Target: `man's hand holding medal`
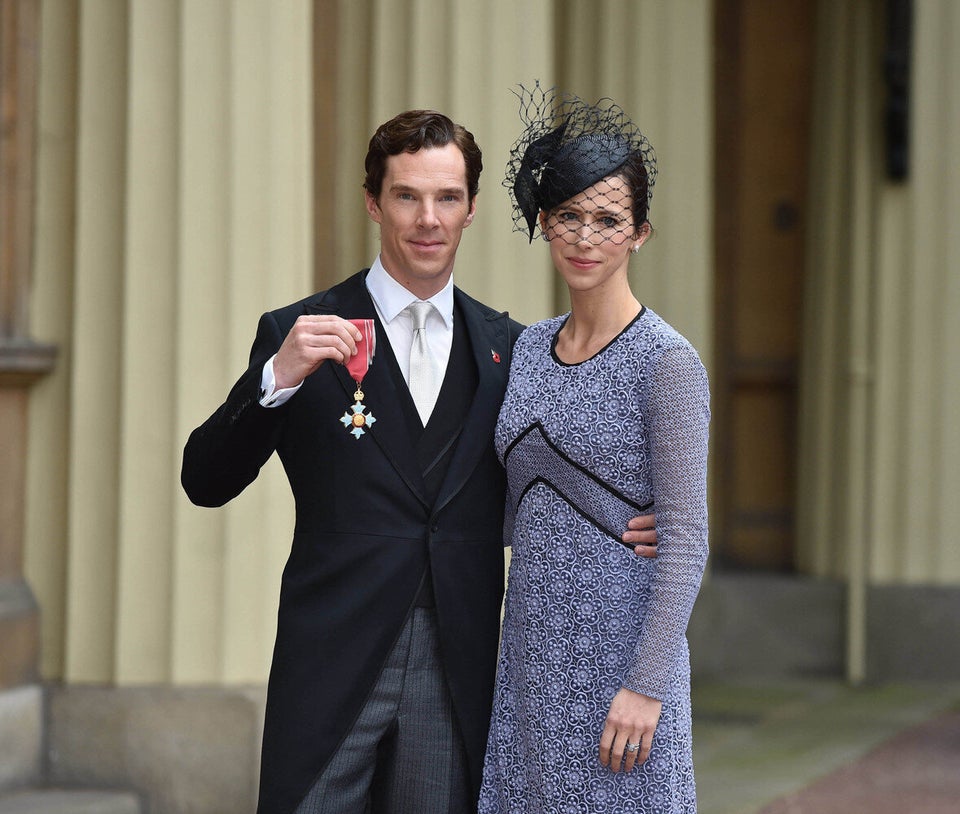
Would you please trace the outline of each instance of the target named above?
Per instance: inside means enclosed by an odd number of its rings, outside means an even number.
[[[283,342],[274,360],[274,373],[277,389],[295,387],[328,360],[345,365],[358,354],[358,345],[363,339],[363,333],[353,322],[334,315],[304,315],[299,317]]]
[[[346,320],[334,315],[304,315],[299,317],[285,338],[273,362],[274,377],[277,389],[296,387],[328,360],[345,365],[357,386],[354,396],[354,403],[340,419],[345,428],[358,440],[376,420],[363,403],[362,382],[372,362],[375,350],[375,322],[371,319]]]

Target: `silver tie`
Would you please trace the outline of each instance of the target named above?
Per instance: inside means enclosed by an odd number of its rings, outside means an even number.
[[[410,356],[409,388],[422,422],[426,426],[436,401],[438,393],[438,378],[435,364],[427,345],[425,325],[427,316],[434,307],[430,302],[415,301],[406,308],[413,320],[413,335]]]

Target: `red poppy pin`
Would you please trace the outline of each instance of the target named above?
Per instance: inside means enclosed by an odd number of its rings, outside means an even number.
[[[493,361],[498,364],[502,361],[500,356],[495,350],[491,349],[491,353]]]

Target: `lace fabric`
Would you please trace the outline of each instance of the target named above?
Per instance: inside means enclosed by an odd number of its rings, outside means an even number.
[[[576,365],[562,365],[549,352],[563,316],[537,324],[526,330],[515,347],[510,380],[496,432],[496,447],[507,469],[513,545],[495,700],[479,810],[483,812],[606,812],[646,814],[696,811],[692,753],[688,647],[684,633],[701,581],[707,555],[706,466],[710,395],[705,372],[695,351],[684,338],[649,309],[599,355]],[[623,686],[663,700],[663,711],[648,761],[631,772],[614,774],[598,762],[599,740],[612,696]],[[627,507],[655,504],[659,553],[655,560],[639,558],[604,528]],[[538,433],[544,442],[527,441]]]

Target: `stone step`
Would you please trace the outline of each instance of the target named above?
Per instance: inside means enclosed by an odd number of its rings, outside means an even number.
[[[95,790],[26,789],[0,794],[0,814],[141,814],[140,801],[135,794],[124,792]]]

